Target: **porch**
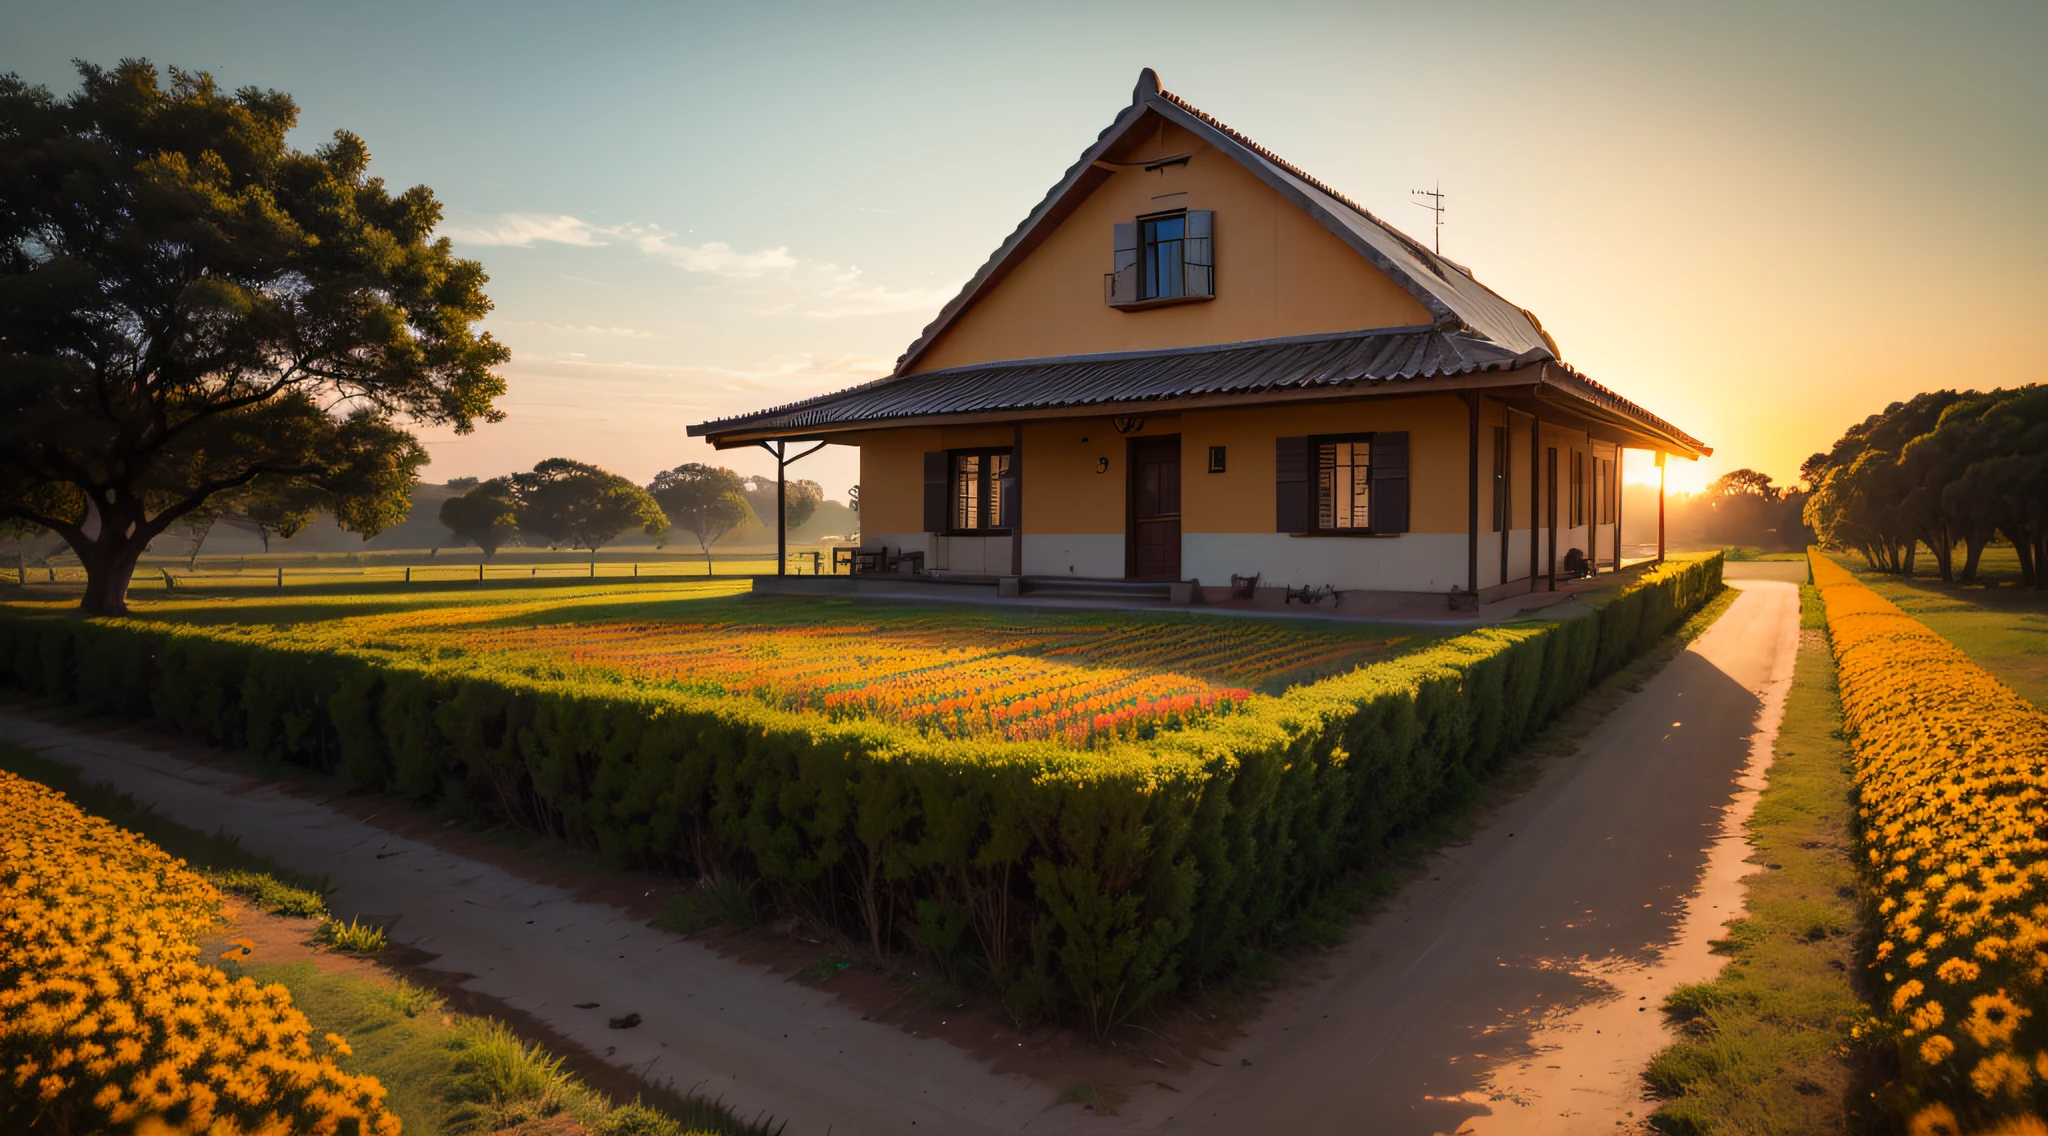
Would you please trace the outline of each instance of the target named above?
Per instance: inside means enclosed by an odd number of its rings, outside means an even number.
[[[757,595],[823,595],[897,602],[949,602],[1029,609],[1186,611],[1205,614],[1467,627],[1509,622],[1529,612],[1582,600],[1594,600],[1615,591],[1660,561],[1646,556],[1582,579],[1558,579],[1553,588],[1531,590],[1526,579],[1482,590],[1474,606],[1463,592],[1431,593],[1347,590],[1301,596],[1299,588],[1254,586],[1249,596],[1237,597],[1231,587],[1210,587],[1195,581],[1144,581],[1046,576],[1005,576],[959,573],[877,573],[854,575],[783,575],[754,577],[751,591]]]

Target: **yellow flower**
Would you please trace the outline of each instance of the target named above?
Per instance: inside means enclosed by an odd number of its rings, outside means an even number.
[[[1953,1041],[1943,1035],[1934,1035],[1925,1039],[1920,1045],[1918,1051],[1921,1060],[1929,1066],[1939,1065],[1953,1053],[1956,1047]]]
[[[1982,1059],[1971,1072],[1970,1081],[1982,1097],[2017,1096],[2026,1092],[2032,1084],[2033,1074],[2025,1063],[2008,1053],[1997,1053]]]
[[[1945,983],[1956,984],[1975,981],[1981,973],[1981,965],[1962,958],[1952,958],[1943,962],[1936,970],[1937,977]]]
[[[1961,1136],[1961,1130],[1953,1111],[1945,1105],[1937,1103],[1924,1108],[1913,1117],[1909,1127],[1909,1136]]]
[[[1994,994],[1979,995],[1971,1000],[1972,1013],[1962,1026],[1980,1046],[1988,1047],[2009,1040],[2017,1029],[2021,1018],[2029,1016],[2031,1012],[2013,1002],[2002,988]]]

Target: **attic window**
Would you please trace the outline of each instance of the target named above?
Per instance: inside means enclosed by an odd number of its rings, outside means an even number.
[[[1105,276],[1105,301],[1114,308],[1133,309],[1215,298],[1213,211],[1179,210],[1145,216],[1113,226],[1113,271]]]

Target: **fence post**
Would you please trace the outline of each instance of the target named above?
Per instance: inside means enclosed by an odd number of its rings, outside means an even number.
[[[632,577],[637,580],[639,577],[639,566],[636,562],[632,567]]]
[[[404,580],[409,585],[412,581],[412,566],[408,565],[405,568]]]
[[[596,565],[594,557],[589,566],[589,578],[595,579],[595,569]]]
[[[478,566],[478,574],[477,579],[480,584],[485,580],[485,565],[480,562]]]
[[[282,590],[284,583],[284,570],[281,565],[277,570],[277,579],[276,586],[278,590]]]

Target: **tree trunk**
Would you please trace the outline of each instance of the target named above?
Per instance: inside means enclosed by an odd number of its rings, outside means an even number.
[[[1973,536],[1966,539],[1966,554],[1964,566],[1960,578],[1960,582],[1967,585],[1976,583],[1982,553],[1988,540],[1982,537]]]
[[[121,615],[127,612],[126,598],[135,567],[148,542],[132,538],[116,541],[96,541],[78,552],[87,574],[86,588],[79,608],[89,615]]]
[[[2012,542],[2021,572],[2021,586],[2032,586],[2036,581],[2036,575],[2031,538],[2007,530],[2006,535]]]

